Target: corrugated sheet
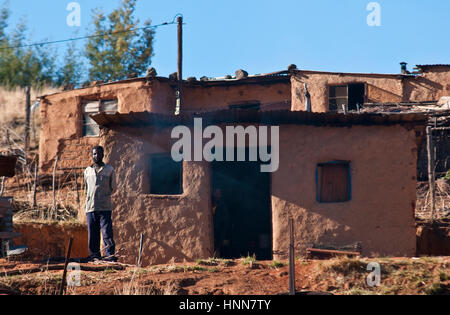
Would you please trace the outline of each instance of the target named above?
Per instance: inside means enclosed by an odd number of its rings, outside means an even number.
[[[421,69],[425,68],[438,67],[450,67],[450,64],[427,64],[423,65],[416,65],[417,68]]]
[[[203,118],[203,125],[214,124],[225,124],[248,123],[272,125],[291,124],[325,126],[377,125],[410,124],[426,124],[428,117],[422,114],[352,114],[347,115],[336,113],[312,113],[300,111],[269,111],[263,112],[248,110],[224,110],[220,111],[201,113],[185,113],[178,116],[158,114],[146,112],[123,114],[108,115],[104,113],[99,114],[92,117],[98,124],[105,127],[122,126],[139,126],[152,125],[161,126],[192,125],[195,118]]]

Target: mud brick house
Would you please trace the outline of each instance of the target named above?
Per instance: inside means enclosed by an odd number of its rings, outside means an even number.
[[[94,145],[98,144],[99,129],[95,122],[91,120],[90,115],[100,112],[113,113],[123,113],[149,111],[154,113],[173,114],[175,110],[176,81],[167,78],[158,77],[154,78],[138,78],[104,84],[95,83],[91,87],[58,93],[41,97],[41,107],[42,127],[40,139],[40,169],[44,172],[51,172],[57,156],[59,156],[58,168],[83,168],[90,164],[89,150]],[[236,108],[252,108],[259,110],[290,109],[291,105],[291,94],[290,77],[285,70],[272,74],[244,77],[240,79],[230,79],[198,80],[191,78],[186,81],[183,90],[183,112],[189,112]]]
[[[312,112],[342,111],[342,105],[347,105],[349,110],[357,111],[357,104],[362,106],[366,103],[391,103],[437,101],[442,97],[450,95],[450,65],[417,65],[417,72],[411,73],[406,70],[406,64],[402,63],[402,74],[374,74],[352,73],[341,73],[295,70],[292,76],[292,110],[305,110],[306,94],[305,83],[310,95]]]
[[[218,78],[187,79],[184,83],[183,92],[183,112],[209,111],[223,109],[251,109],[263,111],[280,110],[304,111],[306,103],[306,87],[310,95],[312,112],[340,112],[344,103],[350,111],[356,110],[358,104],[363,105],[369,103],[438,101],[442,96],[450,95],[450,65],[417,65],[418,71],[411,73],[406,70],[406,64],[402,64],[402,74],[374,74],[340,73],[298,70],[293,66],[287,71],[251,76],[241,72],[241,76]],[[104,84],[95,81],[90,87],[48,95],[41,97],[41,106],[42,126],[40,142],[40,168],[42,172],[51,172],[57,156],[59,156],[59,169],[82,168],[90,164],[89,148],[98,143],[99,127],[89,116],[101,112],[111,113],[148,112],[164,114],[175,113],[176,80],[160,77],[149,77],[132,79]]]
[[[294,218],[297,255],[305,255],[307,247],[317,244],[339,246],[360,243],[363,255],[412,256],[416,254],[416,235],[414,213],[416,197],[416,174],[418,146],[422,139],[427,118],[422,115],[341,114],[276,111],[266,112],[229,110],[204,113],[183,113],[179,116],[157,114],[148,112],[108,115],[104,113],[92,117],[102,127],[100,142],[106,149],[105,160],[116,168],[119,187],[113,196],[115,235],[121,253],[131,263],[135,263],[140,233],[145,235],[143,258],[145,264],[168,263],[173,257],[179,261],[211,257],[221,240],[217,229],[232,229],[231,246],[223,256],[233,258],[255,253],[258,259],[282,259],[287,257],[289,244],[288,219]],[[279,169],[272,173],[261,173],[260,168],[261,162],[220,162],[192,161],[174,162],[170,153],[175,140],[170,137],[174,126],[187,126],[192,132],[194,118],[201,118],[204,126],[215,125],[223,129],[227,126],[279,126]],[[212,209],[213,195],[218,188],[222,192],[219,199],[228,210],[231,218],[225,226],[214,226]],[[248,140],[244,146],[249,150],[250,145]]]

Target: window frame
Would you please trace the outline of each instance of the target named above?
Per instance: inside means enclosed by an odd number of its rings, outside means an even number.
[[[149,166],[147,170],[148,186],[149,184],[148,193],[149,195],[160,196],[180,196],[184,194],[184,182],[183,178],[184,172],[184,161],[178,162],[173,161],[173,160],[170,153],[153,153],[148,156],[148,162],[147,162]],[[155,157],[167,157],[167,158],[172,160],[174,163],[179,165],[179,183],[178,181],[179,188],[179,193],[159,193],[152,190],[153,185],[152,184],[152,180],[153,176],[152,175],[153,169],[154,169],[152,164]]]
[[[346,87],[346,104],[349,111],[350,109],[350,101],[349,97],[350,97],[349,87],[353,85],[363,85],[364,87],[364,93],[363,97],[364,99],[364,103],[359,105],[363,106],[367,99],[368,90],[368,86],[367,82],[359,82],[361,81],[352,82],[354,81],[342,84],[329,84],[328,87],[328,110],[331,112],[343,112],[342,106],[338,106],[336,110],[332,110],[330,106],[331,100],[343,99],[345,97],[331,97],[331,89],[333,88]]]
[[[98,134],[87,134],[86,131],[87,130],[86,126],[97,126],[99,124],[87,123],[87,117],[97,114],[101,113],[114,114],[118,112],[118,99],[111,99],[89,100],[82,100],[81,105],[81,113],[82,117],[81,124],[81,137],[98,138],[100,135],[100,128]],[[109,111],[104,110],[104,105],[105,107],[107,102],[115,102],[117,107],[116,111],[107,110]],[[86,105],[90,104],[94,104],[97,103],[98,107],[98,111],[86,111]]]
[[[333,160],[333,161],[322,163],[318,163],[316,167],[315,177],[316,185],[316,201],[322,204],[326,204],[343,203],[350,202],[352,199],[352,188],[351,181],[352,183],[351,172],[351,161],[337,160]],[[321,198],[321,180],[319,177],[319,167],[323,167],[328,165],[346,165],[347,167],[348,174],[347,179],[347,185],[348,191],[347,200],[339,201],[322,201]]]

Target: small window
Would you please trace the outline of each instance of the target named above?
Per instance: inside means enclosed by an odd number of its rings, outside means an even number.
[[[365,96],[365,83],[356,83],[340,86],[329,86],[329,110],[332,111],[339,112],[343,111],[343,104],[350,110],[357,110],[358,106],[362,106],[364,104]]]
[[[92,101],[83,103],[83,129],[82,127],[83,136],[97,137],[100,133],[100,129],[98,125],[90,116],[103,112],[109,114],[113,114],[117,113],[118,109],[118,104],[117,100],[103,100],[99,101]]]
[[[182,184],[182,179],[183,169],[182,162],[175,162],[170,154],[155,154],[150,157],[150,166],[149,170],[150,186],[150,194],[161,195],[179,195],[183,193]]]
[[[329,89],[329,107],[330,111],[338,111],[342,110],[342,105],[348,105],[348,86],[346,85],[344,86],[330,86]]]
[[[316,177],[317,193],[317,200],[323,203],[346,202],[351,200],[351,192],[350,169],[350,163],[345,161],[333,161],[335,162],[324,163],[318,165]]]

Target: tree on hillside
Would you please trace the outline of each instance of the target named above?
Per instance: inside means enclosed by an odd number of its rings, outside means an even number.
[[[49,49],[45,47],[26,47],[28,48],[18,47],[23,45],[24,39],[25,28],[23,24],[18,24],[16,31],[11,40],[5,40],[2,44],[0,54],[0,83],[10,88],[18,86],[23,87],[30,86],[37,87],[41,87],[46,84],[52,84],[54,71],[54,53]]]
[[[37,46],[31,47],[22,47],[25,45],[26,33],[27,30],[25,22],[18,23],[11,35],[6,32],[8,26],[9,10],[6,1],[0,11],[0,84],[10,88],[18,86],[23,87],[29,86],[40,87],[44,85],[53,83],[53,79],[55,67],[55,53],[48,47],[41,47]]]
[[[63,86],[71,84],[75,86],[79,84],[82,78],[83,72],[83,66],[80,60],[79,52],[76,46],[75,42],[71,42],[68,46],[65,54],[63,63],[58,71],[56,82],[58,86]]]
[[[86,46],[86,56],[90,63],[89,76],[90,80],[102,80],[104,81],[125,79],[130,74],[134,73],[139,75],[145,72],[151,64],[151,59],[153,55],[153,41],[155,32],[150,27],[140,31],[126,32],[139,27],[139,19],[135,18],[136,0],[122,0],[120,7],[106,17],[101,11],[95,10],[92,24],[94,27],[94,35],[106,34],[103,36],[93,37],[88,40]],[[144,24],[144,27],[149,27],[152,23],[148,19]]]
[[[0,42],[4,42],[2,41],[6,38],[6,34],[5,32],[8,25],[8,21],[10,14],[10,13],[7,2],[5,2],[0,10]]]

